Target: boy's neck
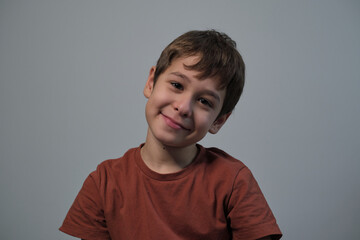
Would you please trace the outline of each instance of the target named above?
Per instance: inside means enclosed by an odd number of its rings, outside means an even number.
[[[147,137],[145,144],[141,149],[141,156],[145,164],[152,170],[158,173],[167,174],[177,172],[181,170],[191,163],[194,159],[197,153],[197,149],[196,144],[191,145],[186,147],[173,147],[165,146],[159,142],[155,140],[151,140]]]

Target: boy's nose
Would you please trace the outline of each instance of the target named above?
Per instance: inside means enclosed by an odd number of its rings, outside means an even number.
[[[179,112],[180,115],[184,117],[190,117],[192,114],[192,102],[191,98],[188,98],[184,97],[180,99],[174,103],[174,107],[175,111]]]

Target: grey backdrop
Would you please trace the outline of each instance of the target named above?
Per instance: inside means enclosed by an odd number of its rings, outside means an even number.
[[[218,146],[241,160],[250,167],[262,188],[284,234],[284,239],[296,240],[309,239],[357,239],[360,235],[360,106],[360,2],[355,0],[337,1],[330,0],[280,1],[117,1],[67,0],[58,1],[40,0],[0,0],[0,203],[0,239],[73,239],[57,230],[87,175],[103,160],[121,156],[128,148],[137,146],[144,141],[147,126],[144,116],[145,99],[142,90],[150,67],[154,65],[162,49],[177,36],[189,30],[214,28],[227,33],[236,41],[247,66],[247,76],[244,94],[233,115],[218,135],[210,136],[200,143],[206,146]]]

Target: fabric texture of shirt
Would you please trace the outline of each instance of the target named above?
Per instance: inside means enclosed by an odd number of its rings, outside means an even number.
[[[197,156],[191,164],[179,172],[168,174],[160,174],[149,169],[143,161],[140,154],[141,146],[127,151],[123,157],[102,162],[95,171],[88,176],[69,211],[60,230],[73,236],[89,240],[101,239],[124,240],[139,239],[143,240],[152,239],[156,240],[215,239],[235,239],[240,240],[257,239],[265,236],[272,235],[274,239],[280,239],[281,233],[274,217],[257,183],[249,169],[240,161],[216,148],[207,148],[197,145],[199,150]]]

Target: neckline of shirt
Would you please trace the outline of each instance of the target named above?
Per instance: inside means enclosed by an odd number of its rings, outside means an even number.
[[[141,148],[144,144],[143,142],[139,147],[135,149],[135,161],[138,167],[139,167],[143,174],[152,179],[162,181],[170,181],[177,180],[183,178],[191,173],[197,166],[203,158],[202,156],[205,154],[205,148],[199,144],[196,144],[197,149],[198,147],[198,152],[196,156],[192,162],[187,166],[183,169],[179,171],[174,173],[164,174],[159,173],[152,170],[145,164],[141,156]]]

